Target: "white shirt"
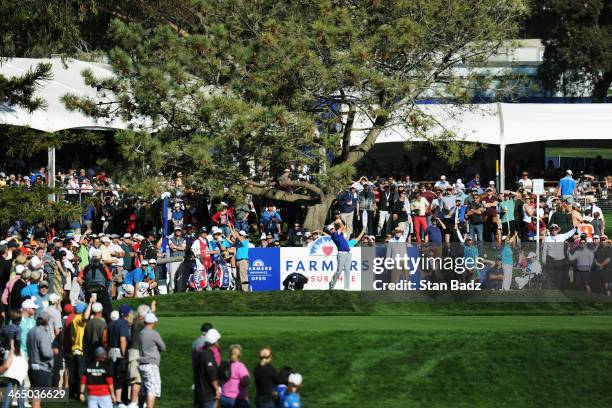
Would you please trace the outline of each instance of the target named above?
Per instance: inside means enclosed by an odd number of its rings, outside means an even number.
[[[119,261],[114,265],[123,267],[123,257],[125,254],[122,248],[118,245],[112,242],[109,246],[109,251],[112,253],[110,254],[115,253],[115,255],[112,259],[116,259]]]

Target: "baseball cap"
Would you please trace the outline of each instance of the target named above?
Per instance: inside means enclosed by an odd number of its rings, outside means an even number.
[[[88,306],[84,303],[78,303],[74,308],[74,309],[77,314],[80,314],[84,312],[87,307]]]
[[[96,249],[94,250],[92,250],[91,255],[92,258],[101,258],[102,256],[102,254],[100,250]]]
[[[94,353],[96,358],[106,358],[106,350],[102,347],[97,347]]]
[[[593,235],[592,239],[600,239],[600,236],[598,235]]]
[[[222,230],[218,227],[214,226],[213,228],[212,226],[211,232],[214,236],[214,234],[222,233]]]
[[[141,265],[147,265],[150,263],[146,260],[142,260],[141,263]]]
[[[502,242],[503,241],[507,240],[507,236],[505,235],[504,234],[501,238]]]
[[[95,302],[92,306],[92,312],[95,313],[99,313],[103,311],[103,307],[101,303],[99,302]]]
[[[206,343],[213,344],[217,343],[221,337],[220,333],[216,329],[212,328],[208,330],[204,338]]]
[[[26,300],[22,302],[21,308],[24,309],[29,309],[29,308],[33,309],[37,309],[38,307],[38,305],[31,299],[26,299]]]
[[[49,284],[48,282],[43,280],[44,281],[40,281],[39,285],[39,289],[41,287],[44,287],[49,288]]]
[[[156,259],[152,258],[150,259],[149,259],[148,263],[151,264],[157,264],[157,263]]]
[[[49,303],[52,304],[56,304],[60,302],[61,301],[61,297],[57,294],[55,293],[53,293],[49,295]]]
[[[156,323],[158,320],[156,316],[153,312],[149,312],[145,315],[144,320],[145,324],[149,324]]]
[[[245,237],[249,235],[243,230],[242,229],[239,233],[239,235],[244,236],[245,236]]]
[[[492,179],[489,183],[489,185],[495,185],[495,183]]]
[[[132,311],[131,307],[127,304],[122,304],[119,308],[119,314],[122,316],[127,316]]]
[[[560,229],[558,225],[556,224],[552,224],[550,227],[551,230],[555,229],[556,230]]]
[[[568,169],[567,171],[566,169],[566,173],[570,175],[573,175],[573,173],[571,169]]]
[[[111,322],[112,321],[118,320],[120,316],[118,311],[117,310],[113,310],[110,315]]]
[[[105,236],[101,238],[101,242],[103,242],[110,243],[111,241],[109,237]]]
[[[128,239],[126,238],[130,238],[133,236],[129,233],[124,233],[123,238]]]
[[[301,386],[303,379],[301,374],[297,373],[293,373],[288,376],[288,383],[292,384],[295,386]]]
[[[48,310],[46,309],[42,311],[39,316],[40,318],[46,321],[50,321],[52,317]]]
[[[446,176],[445,175],[441,175],[440,179],[442,180],[446,180]]]
[[[25,269],[26,268],[22,265],[18,265],[15,267],[15,271],[17,275],[21,275]]]
[[[202,227],[198,230],[198,234],[204,233],[209,231],[207,229],[206,227]]]
[[[69,314],[73,312],[74,311],[74,307],[71,304],[67,303],[69,304],[65,304],[63,308],[63,312],[66,314]]]
[[[528,259],[531,258],[535,258],[536,256],[537,255],[533,252],[530,252],[527,257]]]

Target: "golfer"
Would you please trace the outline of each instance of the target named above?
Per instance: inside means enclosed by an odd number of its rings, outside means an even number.
[[[349,290],[350,277],[351,255],[349,245],[343,233],[345,228],[344,224],[337,222],[338,223],[331,224],[326,228],[332,240],[335,244],[337,248],[337,268],[329,285],[330,290],[334,289],[334,287],[340,275],[344,270],[344,289]]]

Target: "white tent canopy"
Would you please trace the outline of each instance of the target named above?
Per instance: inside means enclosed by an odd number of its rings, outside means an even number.
[[[22,108],[13,106],[0,105],[0,124],[7,124],[28,127],[46,132],[55,132],[60,130],[80,128],[99,129],[125,129],[128,125],[118,120],[109,121],[92,119],[77,111],[72,112],[66,109],[60,98],[67,93],[92,97],[96,96],[96,90],[85,84],[81,74],[82,70],[89,69],[99,78],[107,78],[113,75],[111,69],[106,65],[69,59],[65,61],[65,66],[60,58],[41,59],[13,58],[2,62],[0,66],[0,74],[8,78],[22,75],[40,63],[52,63],[51,73],[53,77],[50,81],[43,82],[35,95],[45,99],[47,107],[31,113]]]
[[[523,104],[493,103],[464,106],[459,106],[440,104],[426,104],[417,106],[423,113],[434,118],[442,125],[431,130],[435,133],[442,130],[442,126],[455,132],[459,140],[497,145],[505,145],[554,140],[593,140],[612,139],[612,104]],[[418,140],[410,129],[398,124],[383,130],[376,143],[402,142]],[[367,128],[372,124],[361,115],[356,124],[356,128]],[[351,141],[351,145],[358,145],[366,135],[366,131],[360,131]]]

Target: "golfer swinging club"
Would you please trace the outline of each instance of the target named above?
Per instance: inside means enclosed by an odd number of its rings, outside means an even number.
[[[337,248],[337,269],[332,278],[332,280],[329,285],[329,290],[333,289],[340,275],[344,270],[344,289],[349,290],[350,277],[351,257],[349,244],[345,238],[343,232],[345,228],[344,224],[337,222],[333,224],[330,224],[326,229]]]

